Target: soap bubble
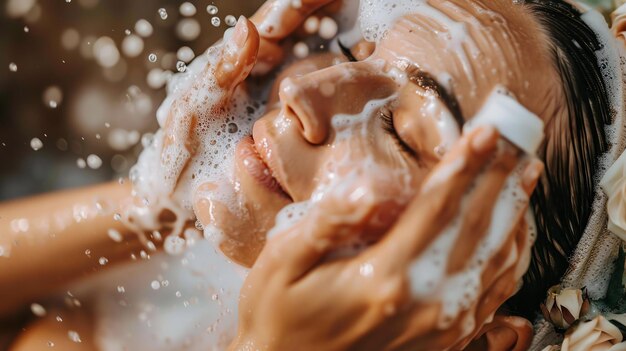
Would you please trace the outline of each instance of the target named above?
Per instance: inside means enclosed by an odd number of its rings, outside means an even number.
[[[35,6],[37,0],[9,0],[6,4],[5,10],[8,17],[15,18],[21,17],[25,15]]]
[[[157,290],[160,289],[161,285],[159,281],[155,280],[154,279],[151,283],[151,287],[153,290]]]
[[[211,20],[211,24],[216,27],[219,27],[221,23],[221,22],[220,18],[216,17],[213,17]]]
[[[323,17],[320,23],[319,34],[321,38],[329,40],[336,36],[336,35],[338,31],[338,26],[336,22],[332,18],[328,17]]]
[[[166,238],[164,244],[164,251],[171,255],[178,255],[182,253],[184,251],[186,242],[185,239],[175,235],[171,235]]]
[[[156,62],[157,60],[157,55],[153,53],[150,53],[148,57],[148,60],[151,62]]]
[[[85,160],[81,158],[78,158],[77,161],[77,165],[80,169],[84,169],[86,166],[87,165]]]
[[[49,86],[43,91],[42,98],[45,105],[51,108],[57,108],[61,103],[63,98],[63,94],[61,89],[57,86]]]
[[[218,13],[218,9],[217,7],[213,5],[209,5],[208,7],[207,5],[207,11],[210,15],[214,15]]]
[[[112,228],[107,231],[109,238],[116,242],[121,242],[123,239],[122,234],[118,231],[115,229]]]
[[[192,3],[188,2],[185,2],[180,5],[179,10],[180,14],[187,17],[194,16],[196,13],[196,9],[194,5]]]
[[[69,330],[68,332],[68,336],[70,340],[76,343],[80,343],[82,342],[80,338],[80,336],[77,332],[73,330]]]
[[[303,27],[306,33],[311,34],[318,32],[320,23],[319,18],[315,16],[310,16],[312,17],[307,18],[303,25]]]
[[[179,60],[185,62],[190,62],[195,56],[195,54],[191,48],[187,46],[182,46],[184,47],[179,48],[176,55]]]
[[[93,47],[94,56],[99,64],[103,67],[109,68],[115,66],[118,62],[120,58],[119,52],[114,41],[109,37],[104,36],[99,38],[94,44]]]
[[[12,61],[9,65],[9,70],[12,72],[16,72],[18,68],[16,64],[13,62]]]
[[[228,133],[236,133],[238,130],[238,125],[232,122],[228,124],[227,129]]]
[[[144,48],[144,43],[142,39],[136,35],[132,34],[125,37],[122,42],[122,50],[126,56],[132,58],[136,57],[141,54]]]
[[[36,138],[31,139],[30,144],[31,148],[35,151],[36,151],[40,150],[43,146],[43,145],[42,141],[38,138],[34,137]]]
[[[102,163],[102,162],[101,158],[94,154],[90,154],[87,158],[87,165],[92,169],[98,169],[101,167]]]
[[[181,72],[185,72],[187,67],[186,68],[186,64],[182,61],[178,61],[176,65],[177,71],[183,73]]]
[[[80,42],[80,35],[78,31],[76,29],[72,28],[67,28],[69,29],[64,30],[61,36],[61,44],[65,50],[73,50],[77,48],[79,46]]]
[[[148,37],[153,34],[153,29],[152,25],[148,21],[144,19],[141,19],[136,22],[135,27],[135,32],[142,37]]]
[[[186,41],[190,41],[194,40],[199,36],[201,29],[200,25],[196,19],[190,18],[186,18],[178,22],[176,29],[177,36],[182,40]]]
[[[100,257],[98,261],[100,265],[104,266],[105,265],[108,263],[108,259],[105,257]]]
[[[148,85],[149,86],[154,89],[159,89],[165,85],[166,81],[166,76],[163,71],[159,68],[155,68],[151,70],[150,70],[147,76],[146,81]]]
[[[41,305],[37,303],[32,303],[30,307],[33,314],[38,317],[44,317],[46,314],[47,313],[45,308]]]
[[[308,56],[309,54],[309,48],[307,44],[303,42],[299,42],[294,45],[293,50],[294,55],[298,58],[304,58]]]

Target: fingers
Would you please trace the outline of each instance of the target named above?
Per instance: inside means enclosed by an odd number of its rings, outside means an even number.
[[[364,227],[376,210],[374,195],[364,191],[365,187],[357,187],[344,197],[339,198],[335,196],[325,198],[314,204],[312,208],[299,223],[270,239],[258,260],[264,264],[280,265],[281,274],[284,274],[284,278],[291,282],[301,277],[330,252],[337,247],[337,243],[346,241],[349,237],[355,236],[362,231]]]
[[[404,272],[411,261],[421,253],[452,221],[459,211],[462,198],[477,175],[488,161],[495,151],[499,133],[493,127],[487,126],[476,130],[460,139],[454,147],[431,173],[424,183],[419,193],[407,208],[396,224],[381,243],[370,249],[377,260],[391,272]]]
[[[285,55],[284,48],[277,43],[294,32],[309,15],[318,9],[335,0],[298,0],[294,1],[286,0],[269,0],[251,17],[251,21],[256,24],[261,38],[258,59],[258,63],[254,68],[253,74],[258,75],[262,75],[267,73],[282,62]]]
[[[228,92],[232,92],[232,90],[247,78],[256,62],[260,44],[258,31],[252,22],[241,16],[233,30],[231,37],[224,44],[222,56],[216,67],[215,74],[218,85]]]
[[[535,189],[539,179],[544,170],[544,166],[543,162],[538,159],[533,158],[529,163],[525,169],[522,175],[522,186],[524,190],[529,197],[531,196]]]
[[[281,0],[268,0],[250,19],[259,27],[259,32],[262,38],[270,39],[277,41],[285,38],[298,28],[298,27],[311,13],[334,0],[301,0],[297,1]]]

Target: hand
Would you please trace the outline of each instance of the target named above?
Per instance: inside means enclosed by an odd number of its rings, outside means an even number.
[[[292,5],[296,1],[267,0],[261,7],[251,18],[251,21],[256,24],[261,38],[258,61],[252,74],[261,75],[266,73],[280,64],[285,56],[284,47],[280,45],[282,40],[287,38],[296,31],[301,24],[314,12],[331,3],[338,3],[338,0],[301,0],[301,6],[297,8]]]
[[[183,171],[200,143],[199,134],[196,129],[200,116],[209,115],[213,118],[218,117],[225,106],[229,103],[234,91],[247,77],[255,64],[259,47],[259,37],[255,26],[245,18],[241,17],[238,22],[231,37],[224,43],[217,47],[219,59],[214,67],[209,63],[192,84],[188,90],[184,92],[172,103],[167,119],[163,128],[164,132],[163,150],[161,156],[161,162],[165,172],[164,181],[170,193],[174,190]],[[207,100],[198,98],[198,91],[213,91],[212,99]]]
[[[443,280],[463,270],[468,260],[479,248],[480,241],[487,234],[496,202],[503,186],[519,159],[514,148],[496,148],[498,136],[494,128],[486,127],[464,136],[431,174],[404,213],[382,240],[355,257],[329,261],[323,260],[333,249],[333,245],[354,228],[354,223],[327,220],[331,213],[321,204],[297,225],[269,240],[244,284],[239,304],[240,322],[238,336],[231,346],[231,350],[403,350],[430,350],[461,349],[467,345],[507,298],[511,296],[525,268],[520,262],[527,262],[530,242],[524,216],[529,197],[543,168],[539,161],[529,162],[522,174],[522,188],[526,198],[516,212],[500,220],[510,224],[504,232],[497,233],[503,242],[488,258],[487,263],[480,269],[478,295],[449,320],[442,321],[444,307],[434,295],[427,298],[417,298],[411,294],[410,269],[455,218],[461,217],[460,232],[446,260],[446,269]],[[333,207],[333,219],[352,214],[353,206],[349,204],[341,214]],[[360,208],[360,215],[366,216],[373,204],[365,201]],[[467,330],[467,321],[474,322],[474,327]],[[476,181],[478,173],[482,173],[480,181]],[[462,206],[467,200],[470,206]]]

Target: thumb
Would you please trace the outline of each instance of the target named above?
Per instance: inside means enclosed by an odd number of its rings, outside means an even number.
[[[329,253],[336,249],[338,243],[343,242],[346,238],[358,236],[370,218],[375,213],[376,205],[375,198],[363,187],[357,187],[347,197],[327,196],[320,200],[309,205],[309,209],[295,224],[284,230],[280,230],[269,239],[257,263],[264,264],[270,264],[277,267],[273,274],[280,272],[286,280],[291,282],[300,278],[309,271]]]

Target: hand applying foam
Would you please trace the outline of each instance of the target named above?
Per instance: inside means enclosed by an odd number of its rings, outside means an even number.
[[[506,220],[512,223],[510,230],[500,233],[505,242],[489,258],[482,271],[476,298],[443,328],[440,323],[444,307],[437,294],[423,299],[411,294],[411,267],[443,233],[447,223],[460,216],[460,236],[453,242],[454,252],[439,258],[446,261],[449,268],[443,278],[450,277],[463,268],[467,257],[480,250],[478,242],[486,236],[500,191],[516,164],[510,160],[512,155],[495,150],[499,135],[493,127],[481,127],[462,137],[432,173],[426,187],[416,196],[401,217],[380,242],[354,257],[330,261],[324,260],[346,232],[358,228],[353,209],[337,208],[330,203],[321,204],[298,224],[270,239],[248,277],[241,294],[239,334],[230,350],[434,350],[463,349],[474,340],[481,342],[482,333],[496,337],[495,330],[502,336],[504,327],[517,331],[517,335],[507,339],[507,349],[522,350],[528,346],[530,334],[528,324],[508,321],[495,328],[481,328],[481,333],[468,331],[468,321],[478,326],[487,324],[501,304],[514,292],[518,275],[517,264],[510,265],[510,257],[521,257],[529,245],[524,217],[526,206],[522,206]],[[523,170],[521,177],[522,188],[527,197],[532,193],[542,168],[541,163],[529,162]],[[481,212],[475,206],[462,206],[467,195],[472,203],[483,205]],[[369,210],[366,205],[360,212],[366,218]],[[340,221],[342,214],[350,220]]]
[[[200,141],[196,129],[202,118],[218,116],[222,110],[229,102],[234,91],[248,76],[256,60],[259,47],[259,35],[253,24],[241,16],[232,34],[223,44],[211,48],[207,54],[210,55],[209,62],[187,91],[183,92],[172,104],[163,129],[165,134],[161,162],[165,171],[164,178],[166,185],[171,193],[174,189],[180,176],[188,162],[194,155]]]

